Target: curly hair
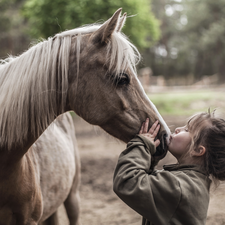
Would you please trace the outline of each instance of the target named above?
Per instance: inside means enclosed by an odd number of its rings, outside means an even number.
[[[192,116],[188,121],[187,125],[192,138],[191,149],[196,150],[201,145],[206,148],[206,152],[204,156],[204,168],[208,175],[210,175],[219,180],[225,180],[225,120],[216,116],[215,113],[215,109],[211,114],[210,110],[207,112],[199,113]]]

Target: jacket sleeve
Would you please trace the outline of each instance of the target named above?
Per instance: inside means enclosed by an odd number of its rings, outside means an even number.
[[[138,135],[127,144],[127,149],[122,152],[120,156],[114,173],[113,186],[114,192],[129,206],[145,218],[157,225],[163,224],[167,224],[174,213],[179,203],[181,195],[181,191],[179,183],[175,176],[168,171],[159,171],[150,174],[151,158],[151,154],[155,154],[155,147],[148,139],[140,135]]]

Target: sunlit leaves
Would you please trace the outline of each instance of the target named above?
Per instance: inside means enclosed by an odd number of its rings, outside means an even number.
[[[156,20],[151,10],[150,0],[53,0],[27,0],[24,6],[23,11],[24,16],[27,18],[31,28],[30,32],[36,39],[41,37],[46,38],[64,30],[69,29],[96,22],[102,22],[108,19],[119,8],[123,7],[123,12],[127,12],[130,17],[127,21],[123,31],[140,49],[148,47],[156,40],[159,38],[159,25],[158,20]]]

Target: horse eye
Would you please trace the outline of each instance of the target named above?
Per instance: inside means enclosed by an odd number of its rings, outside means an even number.
[[[120,73],[122,74],[119,74],[118,78],[116,80],[116,84],[121,86],[124,85],[128,85],[130,82],[129,76],[125,73]]]

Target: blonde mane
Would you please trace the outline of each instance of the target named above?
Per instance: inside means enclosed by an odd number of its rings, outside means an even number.
[[[6,60],[2,60],[0,64],[0,130],[1,146],[6,146],[10,149],[14,143],[22,143],[30,131],[34,135],[40,135],[49,125],[55,118],[59,112],[57,111],[60,105],[63,113],[68,87],[68,81],[69,61],[71,45],[71,38],[74,34],[81,37],[77,39],[77,57],[79,62],[79,46],[83,34],[91,33],[99,29],[101,25],[91,25],[63,32],[55,36],[41,42],[34,46],[18,57],[10,57]],[[110,63],[110,70],[119,75],[123,71],[128,67],[136,74],[135,66],[141,57],[135,46],[130,43],[124,34],[115,31],[112,36],[111,41],[108,45],[108,52],[107,57]],[[59,92],[61,94],[60,103],[58,96]]]

